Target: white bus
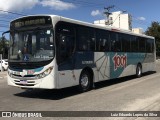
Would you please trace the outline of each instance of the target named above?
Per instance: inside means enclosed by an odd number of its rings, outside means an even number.
[[[118,29],[114,29],[109,27],[104,27],[67,18],[59,16],[53,15],[38,15],[36,16],[28,16],[16,19],[10,23],[10,43],[9,54],[8,81],[8,85],[23,88],[53,89],[57,89],[69,87],[79,85],[79,90],[84,91],[91,89],[94,83],[97,82],[136,74],[139,78],[143,72],[153,71],[155,67],[156,54],[155,50],[155,42],[154,38],[146,35],[135,34],[131,32]]]

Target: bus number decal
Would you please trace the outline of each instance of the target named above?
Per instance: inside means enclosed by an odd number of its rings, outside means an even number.
[[[121,55],[117,55],[117,53],[116,53],[113,58],[114,67],[114,71],[118,70],[116,69],[120,67],[123,68],[121,67],[125,68],[127,65],[127,54]]]

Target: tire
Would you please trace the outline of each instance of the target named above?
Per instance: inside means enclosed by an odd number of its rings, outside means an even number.
[[[79,91],[81,92],[85,92],[91,89],[92,83],[91,78],[92,78],[88,71],[82,71],[82,72],[79,79]]]
[[[142,66],[139,64],[138,63],[136,70],[136,75],[138,78],[142,76]]]

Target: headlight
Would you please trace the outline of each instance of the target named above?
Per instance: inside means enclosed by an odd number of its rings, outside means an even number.
[[[49,75],[51,72],[53,68],[54,67],[51,67],[49,68],[42,73],[36,76],[40,79],[41,78],[43,78]]]
[[[18,72],[13,71],[9,69],[8,70],[8,74],[12,79],[13,75],[13,74],[20,75],[20,73]]]
[[[12,73],[9,69],[8,71],[8,75],[11,77],[12,77]]]

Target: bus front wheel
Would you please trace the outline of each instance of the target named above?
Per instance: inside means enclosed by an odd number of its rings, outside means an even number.
[[[137,77],[141,77],[142,75],[142,66],[139,64],[138,63],[136,70],[136,75]]]
[[[79,83],[79,91],[81,92],[85,92],[89,90],[90,90],[92,84],[91,79],[92,78],[89,72],[85,70],[83,71],[82,72],[80,76]]]

